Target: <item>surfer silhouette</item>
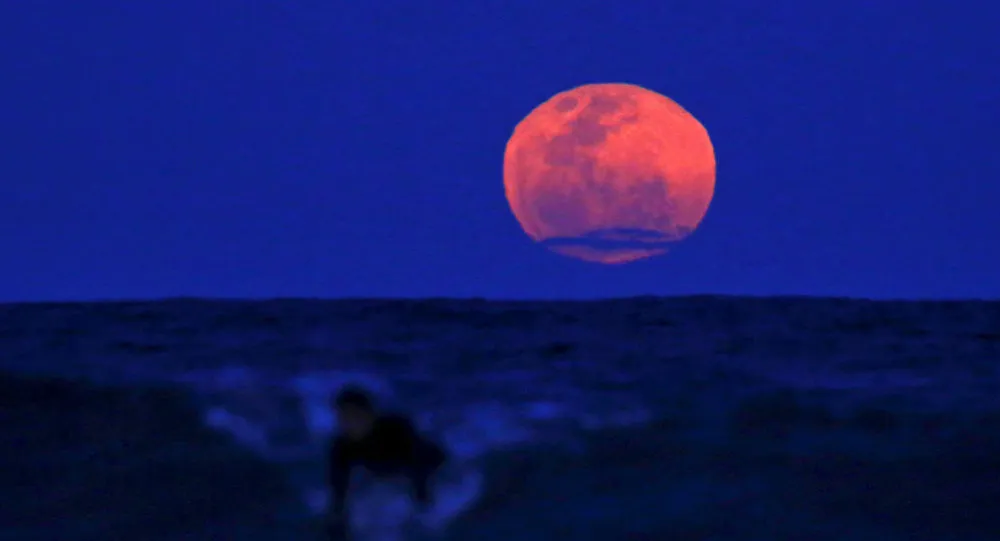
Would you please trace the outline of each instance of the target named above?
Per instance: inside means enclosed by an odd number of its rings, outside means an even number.
[[[329,482],[333,498],[329,523],[330,537],[334,540],[346,539],[349,521],[348,500],[352,470],[359,465],[376,478],[406,477],[412,484],[412,496],[418,507],[425,510],[433,503],[429,480],[446,461],[447,455],[440,446],[422,437],[416,430],[410,419],[400,415],[381,414],[376,411],[372,398],[364,389],[349,386],[337,394],[334,402],[339,428],[330,448],[329,459]]]

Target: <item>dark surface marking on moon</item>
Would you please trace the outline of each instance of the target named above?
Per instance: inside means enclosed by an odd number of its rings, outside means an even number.
[[[559,100],[555,105],[556,110],[563,113],[571,111],[578,105],[578,99],[572,96],[568,96]]]
[[[603,143],[607,138],[607,133],[615,128],[601,123],[603,118],[620,110],[623,104],[624,99],[603,95],[597,95],[592,97],[578,117],[569,123],[569,132],[573,137],[576,144],[580,146],[594,146]]]
[[[569,132],[565,135],[572,138],[575,145],[582,147],[596,146],[604,142],[607,138],[609,127],[601,124],[598,117],[580,115],[580,117],[569,123]]]
[[[543,143],[545,150],[545,156],[544,160],[547,165],[555,167],[568,166],[572,165],[576,162],[578,155],[575,139],[572,134],[564,134],[553,137],[548,143]]]
[[[694,229],[675,223],[676,204],[670,196],[668,184],[661,178],[622,179],[619,171],[598,171],[589,160],[579,164],[572,172],[562,168],[554,168],[547,172],[552,178],[538,184],[529,197],[536,216],[548,235],[567,239],[585,231],[580,237],[608,239],[597,232],[614,230],[618,240],[641,240],[657,234],[673,242],[681,240]],[[590,209],[596,205],[605,209],[600,215],[591,215]],[[639,235],[634,239],[624,239],[620,236],[630,231]]]
[[[557,166],[579,165],[586,158],[586,154],[579,152],[581,148],[597,146],[605,142],[609,133],[617,131],[621,125],[638,122],[635,100],[631,98],[605,95],[597,95],[592,97],[576,118],[567,123],[565,132],[555,136],[549,141],[542,144],[545,149],[545,161],[548,165]],[[577,106],[580,102],[575,97],[567,96],[554,105],[559,112],[566,112]],[[600,122],[608,115],[620,112],[624,109],[628,109],[627,114],[619,119],[619,125],[607,125]]]
[[[560,191],[552,190],[546,190],[536,196],[534,203],[537,217],[548,229],[555,231],[573,231],[580,223],[586,223],[587,218],[585,201],[587,196],[581,193],[575,186]]]
[[[599,117],[617,112],[621,109],[626,99],[614,96],[601,94],[592,96],[587,106],[581,114],[581,116]]]

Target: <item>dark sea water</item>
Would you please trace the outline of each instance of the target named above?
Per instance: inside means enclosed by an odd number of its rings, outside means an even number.
[[[348,382],[369,385],[386,408],[411,412],[425,432],[448,444],[466,481],[443,482],[439,491],[444,541],[577,540],[997,541],[1000,531],[1000,302],[882,302],[836,299],[690,297],[589,302],[383,301],[182,301],[0,305],[0,540],[321,540],[318,525],[324,502],[322,453],[334,423],[327,406],[329,395]],[[408,512],[404,499],[381,488],[359,510],[373,516],[393,506],[387,525]],[[406,525],[359,539],[427,539],[429,534]]]

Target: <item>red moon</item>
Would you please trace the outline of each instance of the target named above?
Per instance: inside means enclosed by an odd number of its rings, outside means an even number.
[[[704,126],[687,111],[667,97],[635,85],[618,83],[584,85],[555,95],[534,109],[516,126],[506,146],[504,158],[504,187],[511,209],[527,235],[556,253],[584,260],[608,264],[623,263],[666,253],[671,246],[692,234],[704,217],[714,194],[716,167],[713,145]]]

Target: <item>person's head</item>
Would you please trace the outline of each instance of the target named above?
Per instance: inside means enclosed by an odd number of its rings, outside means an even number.
[[[340,431],[349,438],[357,440],[366,436],[370,430],[375,417],[374,405],[369,393],[359,387],[346,387],[338,393],[334,401]]]

